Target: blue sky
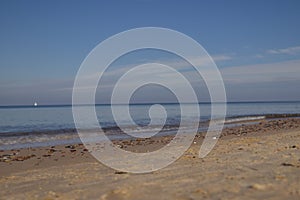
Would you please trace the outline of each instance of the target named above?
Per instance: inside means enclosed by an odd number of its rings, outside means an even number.
[[[122,1],[27,1],[1,0],[0,5],[0,105],[25,105],[37,101],[41,104],[71,104],[71,88],[77,71],[81,63],[87,55],[98,43],[115,34],[133,28],[150,26],[170,28],[181,32],[191,37],[200,43],[215,60],[223,75],[229,101],[261,101],[300,100],[299,86],[300,78],[300,1],[170,1],[148,0]],[[131,62],[142,58],[134,57]]]

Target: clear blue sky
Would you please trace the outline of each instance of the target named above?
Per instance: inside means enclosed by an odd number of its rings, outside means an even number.
[[[224,76],[229,101],[294,100],[300,100],[299,88],[300,77],[300,1],[295,0],[269,1],[170,1],[150,0],[116,1],[25,1],[1,0],[0,8],[0,105],[31,104],[34,100],[44,104],[67,104],[71,102],[71,91],[59,90],[63,88],[72,87],[73,81],[80,64],[87,55],[98,43],[115,34],[132,28],[150,26],[164,27],[176,30],[186,34],[197,41],[213,56],[221,58],[215,61]],[[254,78],[249,78],[249,74]]]

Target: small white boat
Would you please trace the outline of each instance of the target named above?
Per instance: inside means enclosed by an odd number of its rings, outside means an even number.
[[[34,102],[33,106],[36,107],[38,106],[38,103],[36,102]]]

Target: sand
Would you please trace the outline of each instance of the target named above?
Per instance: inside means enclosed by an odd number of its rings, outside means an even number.
[[[200,145],[203,140],[203,135],[198,134],[193,145],[180,159],[167,167],[151,173],[143,174],[133,174],[116,171],[103,165],[92,157],[83,145],[73,145],[13,150],[0,152],[0,199],[300,199],[300,119],[283,119],[270,121],[262,120],[257,124],[225,129],[217,144],[207,157],[201,159],[197,157]],[[140,152],[158,148],[168,142],[169,136],[150,140],[129,141],[115,142],[123,149]]]

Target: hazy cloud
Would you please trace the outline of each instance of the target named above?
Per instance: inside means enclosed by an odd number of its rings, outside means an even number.
[[[300,60],[292,60],[283,62],[226,67],[220,69],[226,88],[228,98],[230,101],[247,100],[300,100],[299,88],[300,82]],[[19,83],[5,81],[1,81],[0,91],[1,95],[0,104],[4,105],[11,104],[32,104],[35,100],[42,104],[67,104],[71,103],[73,85],[74,77],[68,79],[54,80],[46,80],[42,81],[32,80],[27,82]],[[190,65],[186,62],[177,62],[173,60],[156,61],[173,67],[189,79],[192,85],[199,93],[200,99],[209,100],[209,96],[206,90],[205,83],[199,74],[192,70],[184,70]],[[97,96],[100,101],[104,100],[105,102],[109,101],[109,97],[116,81],[129,69],[136,65],[118,67],[107,72],[101,81]],[[156,75],[155,79],[167,79],[175,85],[180,84],[177,80],[175,75],[168,71],[160,72],[154,72],[149,69],[138,74],[139,78]],[[168,97],[164,94],[158,94],[155,89],[148,88],[142,96],[144,103],[155,98],[160,98],[156,101],[168,101]],[[86,77],[86,83],[82,88],[86,93],[90,88],[89,79],[99,76],[101,74],[93,74],[89,77]],[[215,60],[221,61],[233,58],[221,55],[219,56],[213,56]],[[194,58],[199,65],[203,64],[205,60],[198,58]],[[132,83],[129,82],[123,85],[124,89]],[[136,81],[132,78],[132,82]]]
[[[279,49],[271,49],[266,52],[269,54],[282,54],[295,55],[300,53],[300,46],[294,46],[296,47],[291,47]]]

